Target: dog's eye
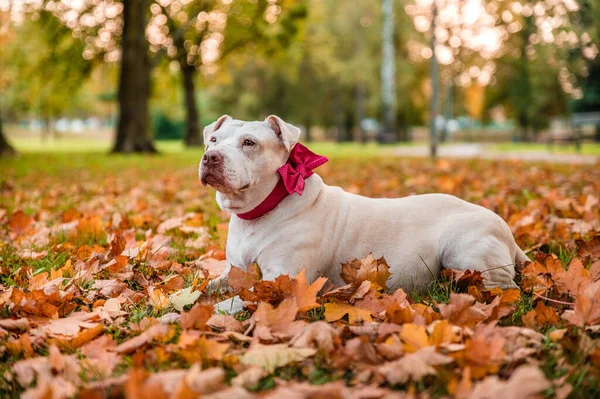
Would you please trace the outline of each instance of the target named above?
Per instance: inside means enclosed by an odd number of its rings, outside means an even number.
[[[248,139],[245,139],[243,143],[244,146],[254,146],[255,144],[256,143]]]
[[[217,141],[216,137],[212,136],[214,137],[211,137],[209,141],[215,143]]]

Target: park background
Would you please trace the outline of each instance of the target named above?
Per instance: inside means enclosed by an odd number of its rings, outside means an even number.
[[[429,147],[446,142],[534,143],[529,145],[463,146],[447,154],[485,156],[491,150],[548,150],[542,143],[577,144],[600,140],[600,63],[598,55],[599,7],[598,1],[482,1],[478,0],[416,1],[241,0],[237,1],[87,1],[3,0],[0,4],[2,27],[0,31],[0,76],[2,133],[13,146],[23,151],[53,149],[109,150],[119,152],[154,151],[154,141],[172,141],[167,149],[202,146],[201,129],[224,113],[240,119],[257,120],[274,113],[302,128],[304,141],[428,143]],[[419,147],[399,154],[422,154],[428,152]],[[597,145],[590,145],[583,151],[597,153]]]
[[[600,56],[600,0],[510,0],[0,0],[0,398],[71,398],[345,398],[591,398],[600,397]],[[317,169],[324,182],[364,196],[393,198],[430,193],[451,194],[494,211],[504,219],[531,261],[515,265],[517,289],[486,289],[482,273],[446,270],[424,290],[388,290],[385,258],[364,257],[342,265],[343,288],[335,289],[323,277],[308,283],[303,275],[260,280],[260,265],[230,272],[231,292],[210,292],[208,283],[224,272],[229,215],[218,208],[214,190],[198,182],[198,165],[204,150],[201,129],[223,114],[253,121],[274,113],[302,128],[302,142],[331,160]],[[216,315],[214,305],[235,295],[246,300],[244,310]]]

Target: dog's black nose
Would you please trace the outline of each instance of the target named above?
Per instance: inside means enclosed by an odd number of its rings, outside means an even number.
[[[217,165],[218,164],[222,163],[223,157],[223,156],[220,152],[216,151],[209,151],[204,154],[204,155],[202,159],[202,163],[207,166]]]

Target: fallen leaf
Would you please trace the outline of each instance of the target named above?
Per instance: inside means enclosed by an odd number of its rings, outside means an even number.
[[[556,325],[560,323],[560,318],[556,311],[556,309],[551,307],[547,307],[542,301],[538,301],[534,309],[525,314],[522,319],[523,323],[526,327],[533,328],[538,328],[543,327],[549,325]]]
[[[336,321],[342,318],[346,315],[348,315],[349,324],[355,324],[358,322],[372,322],[371,312],[367,309],[360,308],[346,303],[340,302],[334,302],[332,303],[327,303],[324,305],[325,309],[325,317],[328,322]]]
[[[34,219],[32,216],[27,216],[22,210],[16,210],[9,219],[8,223],[8,227],[12,233],[18,236],[26,234],[31,231],[31,225]]]
[[[228,315],[221,315],[217,314],[210,317],[206,323],[210,327],[216,330],[223,331],[231,331],[240,333],[244,331],[244,328],[241,322],[237,320],[234,316]]]
[[[169,298],[163,293],[161,289],[154,287],[148,287],[148,301],[150,305],[154,307],[156,311],[163,309],[169,305]]]
[[[200,291],[193,291],[192,287],[187,288],[183,289],[174,293],[169,296],[169,302],[174,308],[180,312],[183,312],[184,307],[193,304],[200,296]]]
[[[550,383],[539,368],[527,365],[523,365],[515,370],[507,381],[502,381],[496,376],[492,376],[486,377],[483,381],[476,383],[472,393],[470,394],[469,399],[489,399],[501,397],[516,399],[525,399],[533,397],[536,394],[541,394],[547,389],[551,387]]]
[[[122,354],[127,354],[132,352],[150,342],[156,337],[167,335],[168,329],[167,325],[161,324],[156,324],[151,326],[139,335],[135,337],[125,341],[116,347],[114,352]]]
[[[237,267],[232,267],[227,276],[227,281],[228,285],[232,288],[235,293],[239,293],[242,289],[249,289],[253,287],[256,282],[260,281],[261,275],[258,265],[254,263],[245,270]]]
[[[271,375],[277,368],[305,360],[307,358],[312,356],[316,353],[316,349],[306,348],[291,348],[284,344],[275,344],[266,346],[258,345],[250,349],[241,356],[240,360],[242,364],[258,366],[263,368]]]
[[[299,308],[299,312],[303,313],[315,308],[320,307],[320,305],[317,301],[317,295],[318,293],[327,281],[327,278],[321,277],[315,280],[309,287],[306,280],[305,270],[304,268],[293,281],[292,286],[292,292],[295,299],[296,303]]]
[[[583,327],[587,325],[590,326],[600,324],[600,280],[587,287],[576,299],[574,312],[568,315],[569,322],[575,325]]]
[[[181,325],[183,329],[187,329],[208,330],[207,325],[208,320],[212,318],[213,312],[213,306],[209,306],[196,304],[187,312],[183,312],[181,315]]]
[[[293,347],[300,348],[313,348],[325,351],[326,352],[331,352],[334,348],[338,339],[338,334],[335,328],[329,324],[323,321],[318,321],[309,324],[306,326],[291,339],[290,343]]]
[[[437,373],[434,367],[454,362],[452,358],[436,352],[435,346],[421,348],[421,349],[411,354],[406,355],[400,359],[383,365],[378,368],[378,372],[391,384],[403,384],[409,381],[417,381],[428,375],[436,375]]]
[[[490,315],[482,307],[474,306],[475,302],[475,298],[472,295],[451,293],[450,296],[450,300],[448,304],[440,304],[439,306],[440,312],[443,318],[447,319],[454,324],[461,326],[472,326],[488,318]]]
[[[276,309],[267,303],[260,303],[254,314],[252,315],[251,322],[255,324],[254,333],[254,337],[264,341],[271,341],[283,338],[291,338],[301,330],[305,324],[303,321],[295,321],[296,316],[298,309],[294,299],[286,299],[280,303]]]
[[[430,345],[428,337],[426,330],[424,326],[420,326],[413,324],[408,323],[403,325],[402,331],[400,333],[400,337],[404,343],[404,351],[408,353],[412,353],[417,351],[422,348]]]
[[[372,252],[364,258],[351,261],[342,265],[341,278],[347,283],[360,283],[366,280],[373,282],[386,289],[386,283],[391,274],[388,266],[384,258],[374,259]]]

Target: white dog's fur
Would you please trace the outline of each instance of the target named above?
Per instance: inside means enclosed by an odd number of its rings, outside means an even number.
[[[217,189],[217,202],[222,209],[232,213],[226,249],[228,272],[232,265],[245,268],[256,262],[260,267],[264,279],[271,280],[283,274],[295,276],[304,268],[310,282],[322,274],[338,285],[344,284],[340,278],[341,264],[365,257],[372,251],[374,257],[385,257],[392,273],[386,284],[392,289],[400,288],[409,291],[423,288],[435,278],[441,268],[481,270],[486,286],[514,287],[514,263],[529,260],[516,244],[508,226],[499,216],[487,209],[444,194],[417,195],[398,199],[372,199],[344,192],[341,188],[326,185],[317,173],[308,178],[302,195],[290,194],[272,211],[257,219],[243,220],[234,214],[248,212],[262,202],[279,181],[278,168],[286,162],[292,147],[298,141],[300,130],[273,115],[262,122],[245,122],[224,116],[203,130],[208,155],[218,155],[220,160],[217,166],[201,163],[199,172],[203,182]],[[256,144],[248,145],[247,139]]]

